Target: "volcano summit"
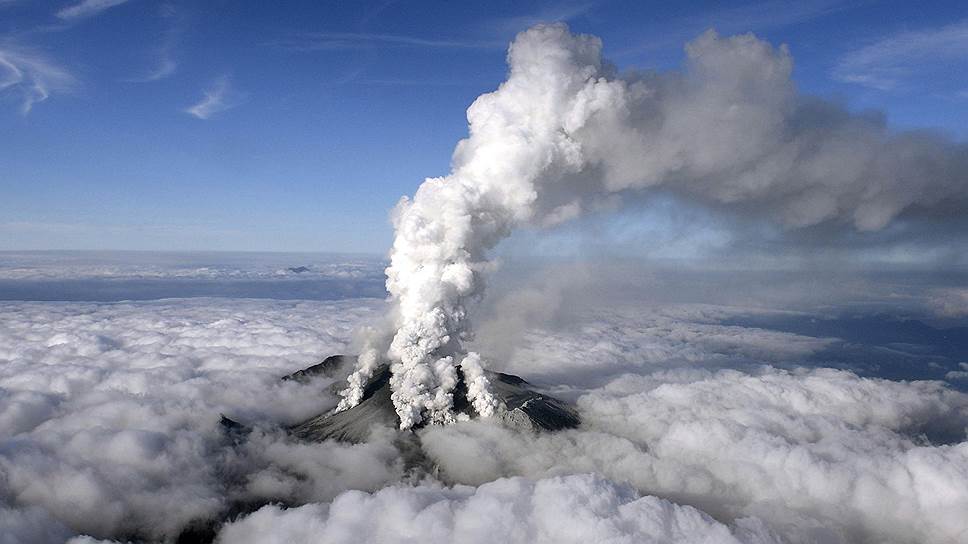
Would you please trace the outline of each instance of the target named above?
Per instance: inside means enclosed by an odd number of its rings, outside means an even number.
[[[290,427],[291,433],[301,439],[316,441],[331,439],[352,442],[364,442],[375,424],[396,428],[400,426],[400,420],[394,409],[391,399],[389,364],[380,366],[364,387],[361,401],[347,410],[323,413]],[[499,405],[497,413],[502,421],[513,428],[538,431],[542,430],[551,431],[577,427],[580,423],[579,415],[570,407],[558,399],[535,391],[528,382],[517,376],[496,372],[484,371]],[[332,387],[338,391],[357,362],[357,358],[352,356],[334,355],[315,365],[286,376],[282,379],[306,382],[318,376],[338,379]],[[477,416],[467,398],[467,386],[462,369],[457,367],[458,382],[454,390],[453,406],[458,419],[469,419]]]

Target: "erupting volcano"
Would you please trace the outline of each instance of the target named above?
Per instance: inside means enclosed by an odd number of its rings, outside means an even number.
[[[659,189],[711,205],[759,210],[789,229],[826,223],[869,231],[880,229],[907,208],[929,209],[966,194],[968,159],[963,146],[927,134],[889,134],[882,121],[850,114],[837,106],[799,97],[790,78],[793,63],[786,47],[775,48],[750,34],[723,38],[711,30],[687,45],[688,64],[684,73],[619,73],[603,56],[599,38],[572,34],[564,24],[536,26],[518,36],[508,49],[509,78],[494,92],[480,96],[467,110],[470,136],[457,144],[449,176],[426,179],[412,199],[402,198],[393,215],[396,235],[386,273],[393,309],[388,325],[371,333],[342,394],[339,411],[363,402],[367,385],[389,363],[390,397],[403,430],[425,422],[446,423],[456,421],[455,394],[463,382],[467,401],[476,413],[487,418],[501,409],[491,378],[484,370],[486,355],[467,351],[462,345],[474,335],[468,320],[469,304],[483,295],[485,274],[494,266],[487,253],[521,225],[551,226],[593,211],[619,207],[623,201]]]
[[[374,425],[400,426],[401,422],[394,409],[390,387],[391,379],[389,367],[382,364],[364,386],[361,400],[354,407],[335,413],[324,413],[293,426],[290,430],[296,437],[306,440],[318,441],[333,439],[360,443],[367,439]],[[499,407],[503,422],[514,428],[531,431],[551,431],[577,427],[580,422],[578,414],[571,408],[557,399],[533,390],[527,382],[519,377],[502,373],[483,371],[482,376],[488,381],[490,393]],[[329,357],[317,365],[297,372],[283,378],[306,381],[316,376],[339,379],[334,385],[340,388],[358,358],[337,355]],[[452,407],[455,419],[467,419],[476,415],[469,402],[471,385],[465,378],[461,367],[456,367],[457,381],[452,393]]]

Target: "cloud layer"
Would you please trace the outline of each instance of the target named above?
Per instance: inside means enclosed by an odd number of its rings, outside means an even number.
[[[911,385],[858,378],[848,373],[827,370],[793,373],[769,371],[756,375],[726,371],[712,373],[686,370],[649,376],[624,376],[580,398],[579,405],[586,423],[581,431],[532,438],[478,422],[425,430],[424,443],[451,482],[480,483],[497,475],[520,474],[535,477],[574,472],[596,472],[614,481],[630,482],[638,490],[695,506],[724,521],[755,517],[791,541],[818,542],[958,542],[968,528],[960,513],[968,504],[968,496],[961,490],[968,477],[968,449],[965,442],[937,446],[923,438],[937,422],[959,428],[959,440],[964,440],[966,397],[932,384]]]
[[[770,542],[770,535],[760,527],[742,528],[738,537],[727,527],[699,511],[653,497],[639,497],[632,489],[592,475],[576,475],[533,481],[521,478],[501,479],[476,487],[442,488],[438,486],[388,487],[372,495],[356,492],[343,494],[330,505],[312,505],[284,511],[276,507],[268,507],[225,528],[220,535],[221,543],[350,543],[362,541],[388,543],[424,542],[429,544],[458,542],[557,543],[611,542],[618,543],[687,543],[732,544],[742,542]]]
[[[219,280],[226,281],[238,279],[267,280],[283,278],[344,279],[358,280],[382,276],[383,261],[379,257],[358,256],[350,258],[334,254],[197,252],[184,253],[172,252],[62,252],[58,251],[20,252],[0,252],[0,280],[87,280],[100,279],[123,280]]]
[[[336,467],[314,466],[310,453],[272,433],[254,432],[252,455],[232,449],[218,426],[220,412],[268,428],[297,421],[335,405],[336,398],[320,390],[326,383],[309,386],[279,381],[280,376],[316,361],[319,355],[346,351],[351,330],[383,306],[380,301],[338,303],[199,300],[133,304],[3,304],[0,331],[0,497],[5,525],[37,533],[23,542],[60,542],[55,538],[41,538],[45,531],[56,535],[58,527],[103,538],[172,538],[194,521],[222,512],[233,500],[254,497],[270,500],[325,500],[346,488],[378,480],[381,451],[377,444],[357,448],[329,445]],[[252,477],[235,486],[229,476],[236,471]],[[366,470],[351,470],[352,462],[340,463],[340,459],[366,465]],[[299,476],[306,469],[320,479]],[[274,470],[262,470],[275,457]]]
[[[624,307],[567,307],[571,314],[563,321],[541,316],[516,322],[526,330],[501,367],[544,385],[554,395],[576,401],[585,423],[575,431],[539,435],[510,430],[483,420],[421,430],[417,436],[432,466],[413,466],[394,429],[376,429],[367,444],[298,444],[272,429],[336,406],[328,378],[305,385],[277,379],[330,353],[353,351],[351,331],[386,311],[384,301],[293,302],[204,298],[134,303],[2,303],[0,311],[0,531],[16,542],[60,542],[75,534],[115,540],[174,538],[182,530],[241,506],[274,503],[223,528],[221,542],[345,541],[362,533],[380,541],[494,540],[551,542],[613,539],[617,542],[955,542],[968,530],[962,514],[968,506],[968,396],[937,382],[893,382],[830,369],[795,368],[837,340],[727,324],[739,316],[776,311],[694,304],[643,304],[628,300]],[[246,441],[236,444],[218,428],[219,412],[256,426]]]

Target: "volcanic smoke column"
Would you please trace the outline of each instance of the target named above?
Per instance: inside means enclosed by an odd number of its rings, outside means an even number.
[[[403,198],[393,216],[396,231],[386,285],[397,308],[397,330],[390,345],[392,399],[405,429],[428,417],[434,422],[452,421],[452,391],[457,383],[456,366],[460,363],[469,387],[469,399],[480,414],[489,416],[496,407],[476,353],[462,354],[461,340],[467,338],[465,303],[483,292],[483,275],[490,265],[485,253],[510,234],[515,225],[534,220],[538,178],[579,172],[582,165],[580,147],[562,128],[563,117],[577,93],[601,74],[600,40],[589,36],[572,36],[564,25],[536,27],[520,35],[509,48],[510,77],[496,92],[479,97],[467,111],[471,136],[459,143],[454,154],[452,175],[424,180],[413,199]],[[340,408],[356,405],[362,393],[362,386],[379,362],[379,351],[368,347],[360,358],[360,367],[350,381]]]
[[[601,57],[601,40],[592,36],[571,34],[564,24],[536,26],[518,35],[508,51],[509,77],[495,92],[482,95],[468,108],[469,136],[456,146],[450,176],[425,180],[412,199],[403,198],[392,215],[396,231],[386,283],[395,307],[393,341],[373,340],[363,350],[338,409],[359,404],[365,383],[382,361],[391,360],[391,395],[403,429],[425,420],[442,424],[454,420],[452,396],[460,364],[476,411],[486,417],[497,408],[482,370],[480,355],[463,351],[461,342],[469,337],[466,304],[482,294],[489,263],[486,253],[521,224],[554,225],[590,211],[617,207],[624,198],[660,186],[681,198],[756,211],[791,229],[826,222],[865,231],[880,229],[908,207],[927,215],[942,201],[965,203],[968,167],[966,146],[926,133],[889,133],[882,119],[851,114],[838,105],[799,96],[791,81],[792,60],[785,47],[776,48],[750,34],[723,38],[710,30],[686,45],[687,65],[683,72],[620,74]]]

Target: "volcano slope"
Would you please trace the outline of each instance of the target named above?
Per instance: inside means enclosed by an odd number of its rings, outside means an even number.
[[[398,429],[400,422],[390,398],[390,368],[383,364],[366,384],[362,401],[355,407],[339,412],[325,412],[290,427],[289,431],[298,438],[309,441],[322,441],[330,439],[357,443],[365,441],[376,424]],[[495,396],[504,408],[499,416],[504,423],[514,428],[535,431],[552,431],[577,427],[580,423],[579,415],[569,406],[556,398],[535,391],[528,382],[517,376],[497,372],[485,371]],[[337,389],[343,386],[345,378],[355,366],[356,358],[352,356],[334,355],[318,364],[285,376],[284,380],[308,381],[317,376],[337,379],[332,388]],[[467,390],[462,371],[458,368],[458,384],[454,393],[454,411],[469,418],[477,417],[467,399]]]

